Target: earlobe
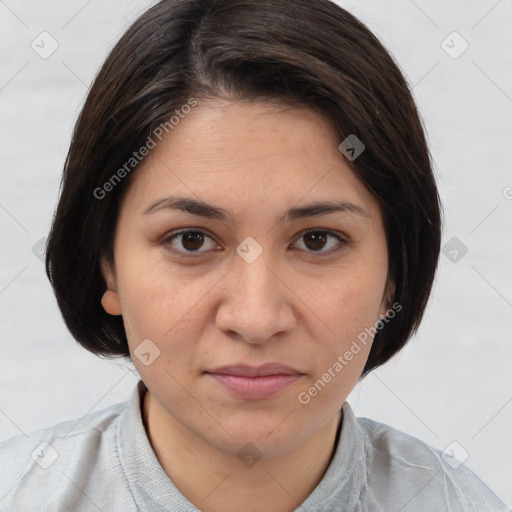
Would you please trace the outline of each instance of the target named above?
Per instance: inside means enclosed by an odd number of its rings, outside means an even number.
[[[121,315],[122,311],[118,293],[115,286],[111,283],[114,281],[113,276],[113,272],[107,262],[103,258],[101,262],[101,267],[102,273],[106,282],[107,288],[102,297],[101,302],[103,308],[108,314],[113,315]]]
[[[111,290],[106,290],[102,297],[101,302],[104,310],[111,315],[122,315],[121,305],[119,299],[118,292]]]

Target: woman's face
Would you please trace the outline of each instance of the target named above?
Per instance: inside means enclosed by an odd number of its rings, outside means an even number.
[[[113,289],[104,296],[104,308],[112,314],[122,314],[133,362],[169,424],[178,425],[211,446],[233,454],[249,441],[265,456],[275,456],[295,448],[335,417],[363,370],[372,342],[352,344],[384,314],[388,263],[385,233],[379,204],[348,167],[337,147],[340,143],[326,119],[309,109],[279,109],[268,103],[212,102],[193,108],[149,154],[137,170],[121,204],[114,245],[114,269],[104,271]],[[307,207],[314,203],[346,204],[337,211]]]

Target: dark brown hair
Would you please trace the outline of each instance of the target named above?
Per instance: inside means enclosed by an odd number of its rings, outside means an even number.
[[[100,302],[106,287],[100,265],[101,256],[113,262],[113,241],[119,205],[135,169],[99,199],[97,193],[146,141],[152,132],[192,98],[225,98],[233,100],[273,100],[312,107],[331,121],[341,141],[352,134],[365,144],[365,150],[349,165],[380,203],[384,218],[389,254],[389,275],[396,287],[391,302],[399,303],[403,309],[389,322],[382,322],[362,375],[382,364],[399,351],[418,328],[431,291],[439,255],[441,232],[440,204],[423,127],[410,90],[397,64],[376,37],[350,13],[329,0],[163,0],[148,10],[133,23],[111,51],[93,83],[77,121],[64,168],[59,199],[47,245],[46,270],[68,329],[81,345],[100,356],[130,356],[122,317],[105,314]]]

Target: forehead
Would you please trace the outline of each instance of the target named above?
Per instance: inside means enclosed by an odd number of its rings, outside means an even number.
[[[318,113],[308,108],[295,108],[259,102],[209,102],[198,106],[180,120],[139,165],[129,190],[129,203],[141,211],[147,209],[150,203],[169,195],[194,197],[210,203],[229,206],[230,211],[243,211],[250,207],[267,209],[273,205],[280,210],[282,206],[318,200],[337,200],[358,204],[371,214],[375,207],[375,200],[356,176],[338,149],[339,140],[329,121]]]

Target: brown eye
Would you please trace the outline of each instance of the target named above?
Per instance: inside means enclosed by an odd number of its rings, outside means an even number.
[[[196,253],[199,255],[207,252],[208,249],[213,249],[218,247],[209,235],[202,231],[194,230],[185,230],[187,231],[176,232],[165,238],[162,242],[165,245],[170,246],[170,249],[174,252],[181,253],[185,255],[188,253]],[[204,247],[205,243],[208,239],[211,241],[210,246],[207,250],[198,250]]]
[[[191,251],[195,251],[201,248],[204,242],[204,234],[200,232],[188,232],[181,235],[182,237],[182,244],[185,249]]]
[[[185,230],[173,233],[163,239],[161,243],[169,248],[170,251],[183,256],[201,256],[212,250],[220,249],[211,236],[200,230]],[[346,239],[332,231],[315,229],[303,232],[298,240],[303,240],[301,244],[295,243],[299,249],[316,256],[327,256],[344,248],[349,243]],[[208,240],[210,240],[210,247],[208,247]]]
[[[341,249],[348,243],[346,240],[334,232],[321,230],[310,230],[301,234],[299,240],[304,239],[302,244],[305,248],[306,252],[318,253],[320,255],[329,254]],[[329,241],[330,239],[334,239],[334,243]],[[300,247],[298,248],[302,249],[304,248]]]
[[[305,244],[309,249],[314,250],[319,250],[323,248],[326,243],[328,236],[323,232],[314,232],[308,233],[303,237]]]

